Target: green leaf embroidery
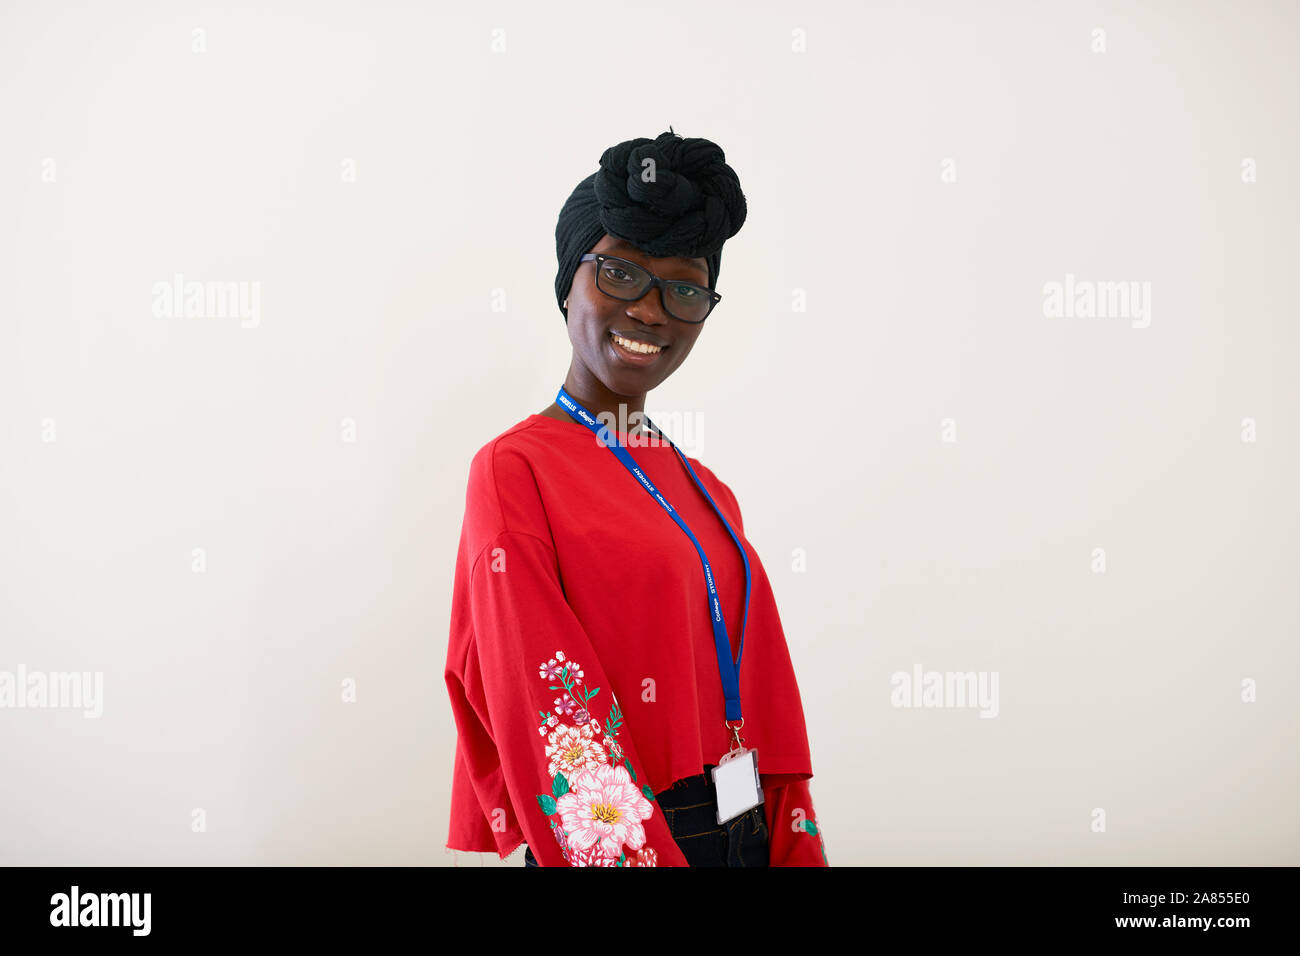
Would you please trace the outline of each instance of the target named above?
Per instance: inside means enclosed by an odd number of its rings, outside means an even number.
[[[624,763],[630,775],[633,782],[635,782],[637,778],[634,770],[631,765],[629,760],[625,757],[624,759]]]
[[[556,799],[568,793],[570,789],[567,779],[563,773],[557,773],[553,783],[553,794]]]
[[[816,827],[812,820],[806,819],[803,822],[803,826],[806,831],[815,835],[818,832]]]
[[[619,863],[620,866],[626,866],[625,859],[625,855],[622,851],[620,854]]]
[[[556,812],[556,806],[555,799],[550,795],[543,794],[536,797],[541,808],[545,815],[550,816]]]
[[[622,716],[616,700],[611,705],[609,716],[606,723],[606,733],[611,736],[617,737],[617,731],[622,721]]]
[[[655,795],[648,784],[642,786],[642,793],[649,801],[654,802],[656,798]]]

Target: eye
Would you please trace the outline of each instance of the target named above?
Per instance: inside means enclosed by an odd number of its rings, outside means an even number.
[[[678,297],[683,298],[698,297],[699,291],[695,287],[687,285],[679,285],[675,287],[674,294]]]

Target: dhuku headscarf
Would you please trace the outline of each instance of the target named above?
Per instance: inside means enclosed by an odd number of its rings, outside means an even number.
[[[580,260],[606,233],[629,242],[651,257],[704,257],[708,264],[708,287],[714,290],[719,272],[722,245],[741,229],[748,210],[736,173],[726,162],[722,148],[705,138],[682,138],[670,129],[655,139],[636,138],[608,148],[601,157],[598,170],[578,183],[561,210],[556,226],[557,273],[555,287],[557,302],[567,323],[565,300]]]

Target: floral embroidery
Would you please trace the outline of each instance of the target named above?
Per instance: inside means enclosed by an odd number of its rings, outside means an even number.
[[[560,772],[570,779],[583,770],[589,768],[593,770],[608,763],[604,749],[594,737],[599,731],[599,724],[593,720],[579,728],[561,725],[549,736],[545,752],[550,761],[547,773],[553,778]]]
[[[825,851],[824,840],[821,829],[813,820],[805,818],[802,822],[803,831],[816,835],[818,838],[819,844],[824,863],[829,866]]]
[[[589,772],[581,771],[573,780],[570,791],[558,799],[557,808],[571,847],[585,849],[597,843],[603,856],[610,858],[622,853],[624,845],[635,851],[646,844],[642,821],[652,815],[653,807],[632,782],[625,767],[605,764]]]
[[[553,658],[539,665],[540,678],[559,682],[548,687],[565,693],[554,700],[555,713],[540,711],[539,734],[547,739],[544,747],[553,792],[536,796],[543,813],[552,818],[551,827],[565,860],[572,866],[657,866],[657,851],[647,846],[644,824],[653,814],[654,793],[647,783],[638,788],[635,772],[616,738],[623,719],[616,698],[612,698],[604,729],[590,713],[589,703],[601,690],[583,686],[584,670],[559,650]]]

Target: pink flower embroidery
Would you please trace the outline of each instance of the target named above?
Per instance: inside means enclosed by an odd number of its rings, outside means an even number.
[[[577,728],[561,724],[550,734],[544,753],[549,760],[548,773],[553,777],[558,773],[563,773],[568,779],[587,769],[593,769],[607,763],[603,747],[594,736],[592,723]]]
[[[585,724],[591,721],[589,713],[582,707],[577,704],[569,697],[557,697],[554,701],[554,705],[559,716],[572,718],[572,722],[576,724]]]
[[[547,736],[551,729],[559,725],[559,719],[554,715],[546,715],[545,721],[538,729],[539,735],[543,736]]]
[[[588,708],[601,689],[584,687],[582,669],[557,649],[555,657],[539,665],[539,676],[563,686],[565,696],[554,698],[555,713],[540,711],[539,735],[547,738],[545,749],[552,792],[538,794],[536,800],[546,817],[559,817],[560,823],[550,822],[564,860],[571,866],[657,866],[657,851],[647,846],[643,823],[654,813],[649,786],[639,790],[634,771],[616,737],[624,719],[616,698],[609,692],[611,703],[604,728]]]
[[[562,651],[557,651],[555,658],[541,664],[539,668],[539,674],[543,679],[559,681],[566,668],[569,681],[574,684],[581,683],[584,673],[580,666],[575,662],[568,660]]]
[[[618,857],[606,857],[601,854],[599,846],[594,846],[579,850],[571,848],[569,860],[571,866],[584,867],[615,867],[619,865]]]
[[[624,759],[624,754],[622,748],[613,737],[605,736],[603,739],[604,746],[609,754],[610,762],[616,764],[620,762]]]
[[[570,854],[570,850],[567,841],[567,836],[562,827],[559,827],[552,823],[552,833],[560,847],[562,855],[566,862],[573,866]]]
[[[642,822],[651,816],[654,808],[633,782],[624,767],[604,764],[592,770],[583,771],[570,781],[570,790],[555,802],[571,848],[580,851],[597,845],[603,855],[617,860],[625,845],[634,851],[645,845],[645,834]]]

